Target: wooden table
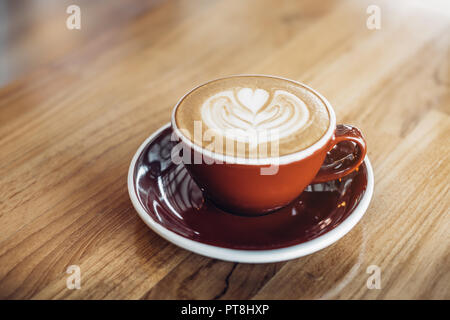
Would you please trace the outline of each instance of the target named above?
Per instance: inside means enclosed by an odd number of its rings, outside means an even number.
[[[77,1],[81,9],[81,30],[67,30],[66,23],[68,1],[42,1],[42,6],[13,1],[2,4],[0,70],[2,85],[0,99],[0,298],[67,299],[301,299],[305,298],[360,299],[450,299],[449,207],[450,101],[450,8],[446,1],[277,1],[273,0],[95,1]],[[375,175],[375,193],[368,211],[359,224],[341,240],[318,253],[288,262],[258,265],[229,263],[210,259],[185,251],[160,238],[140,220],[128,197],[126,182],[127,169],[134,153],[143,140],[168,121],[172,107],[179,97],[192,87],[213,78],[236,73],[261,73],[287,77],[309,84],[327,97],[337,111],[338,122],[358,125],[366,135]],[[81,269],[81,290],[66,288],[67,267],[75,264]],[[381,29],[367,29],[367,6],[376,4],[381,10]],[[379,266],[381,273],[381,289],[367,289],[369,265]]]

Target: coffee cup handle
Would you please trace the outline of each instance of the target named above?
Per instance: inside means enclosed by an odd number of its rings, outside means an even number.
[[[312,183],[321,183],[341,178],[349,174],[358,168],[364,160],[366,153],[366,143],[360,130],[354,126],[340,124],[336,126],[335,134],[328,147],[328,153],[333,152],[333,148],[340,142],[349,141],[354,142],[358,148],[351,148],[354,150],[347,150],[350,152],[345,152],[346,155],[342,158],[336,161],[326,161],[333,157],[327,157],[327,158],[314,179]],[[352,156],[350,162],[348,156]]]

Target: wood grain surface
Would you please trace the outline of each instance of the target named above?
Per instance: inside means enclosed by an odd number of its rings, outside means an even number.
[[[413,299],[450,299],[449,194],[450,158],[450,9],[447,1],[337,1],[216,0],[144,1],[75,1],[81,7],[81,30],[67,30],[65,23],[69,1],[4,1],[0,9],[0,156],[0,298],[13,299]],[[287,262],[258,265],[229,263],[203,257],[178,248],[152,232],[139,218],[128,197],[126,182],[127,169],[134,153],[143,140],[168,121],[172,107],[187,90],[210,79],[237,73],[257,73],[278,75],[306,83],[325,95],[335,108],[339,122],[357,125],[365,134],[375,177],[375,192],[368,212],[351,232],[335,244],[315,254]],[[68,290],[66,268],[77,264],[81,270],[81,290]],[[381,8],[381,29],[368,30],[366,8],[372,4]],[[368,289],[366,284],[370,264],[381,267],[381,289]]]

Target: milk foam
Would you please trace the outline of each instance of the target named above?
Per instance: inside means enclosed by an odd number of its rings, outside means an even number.
[[[327,107],[323,100],[308,88],[292,81],[268,76],[231,76],[206,83],[187,94],[179,103],[174,113],[174,117],[177,125],[184,135],[195,144],[213,152],[237,157],[252,158],[259,157],[263,158],[274,154],[285,155],[303,150],[318,141],[325,133],[329,127],[330,119]]]
[[[258,138],[258,143],[261,143],[283,138],[303,129],[307,125],[309,118],[309,112],[305,103],[298,97],[284,90],[276,90],[272,93],[263,89],[241,88],[237,90],[227,90],[219,92],[208,98],[203,104],[201,108],[201,114],[203,122],[211,129],[215,130],[219,134],[225,137],[238,141],[247,141],[249,136],[257,134]],[[277,131],[276,135],[267,132]]]

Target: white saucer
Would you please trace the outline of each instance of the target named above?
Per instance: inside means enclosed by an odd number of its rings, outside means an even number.
[[[133,205],[141,218],[151,229],[162,237],[176,245],[185,249],[207,257],[228,261],[244,263],[269,263],[283,261],[297,258],[314,253],[336,242],[351,230],[360,220],[366,211],[373,195],[374,181],[373,171],[367,155],[364,161],[367,169],[367,184],[365,192],[357,205],[349,215],[333,229],[311,240],[290,246],[276,249],[262,250],[254,250],[232,249],[205,243],[190,239],[175,232],[167,228],[150,215],[141,202],[137,194],[136,181],[136,164],[138,159],[146,147],[165,130],[169,128],[171,124],[167,124],[151,135],[139,148],[133,158],[130,165],[128,175],[128,188],[130,197]]]

